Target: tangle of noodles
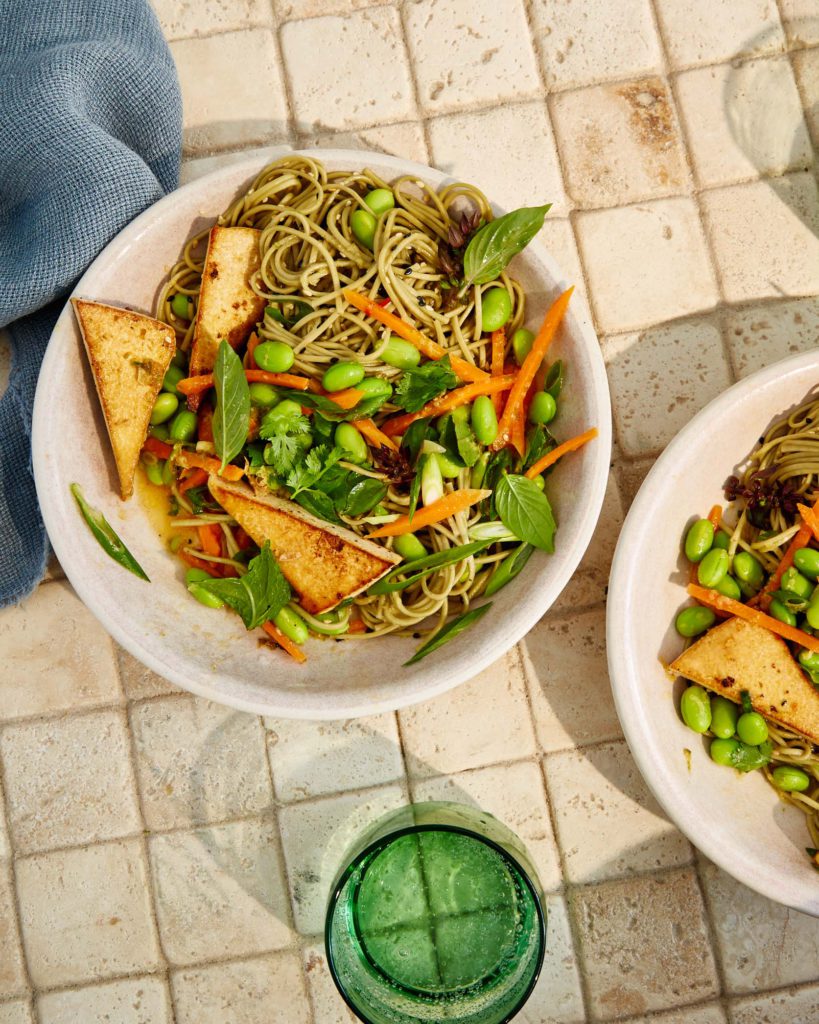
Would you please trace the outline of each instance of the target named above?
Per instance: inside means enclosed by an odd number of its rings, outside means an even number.
[[[482,368],[490,367],[490,337],[481,330],[481,294],[499,284],[512,296],[512,313],[506,325],[507,339],[524,323],[525,299],[520,285],[502,272],[495,281],[470,287],[460,299],[439,264],[438,248],[452,225],[451,214],[479,212],[484,221],[493,219],[488,201],[476,187],[458,182],[436,191],[412,176],[386,182],[371,171],[329,171],[316,159],[292,154],[262,169],[245,195],[233,201],[216,222],[223,226],[249,226],[260,230],[261,266],[250,284],[258,294],[286,309],[286,301],[304,303],[310,309],[291,327],[293,317],[277,319],[268,311],[257,331],[260,341],[281,341],[291,346],[296,357],[292,372],[319,380],[328,366],[341,360],[355,361],[391,381],[402,373],[379,359],[390,332],[346,303],[341,290],[350,287],[370,295],[389,295],[396,315],[413,323],[449,351]],[[343,635],[343,639],[363,639],[395,632],[418,634],[420,622],[435,615],[433,630],[438,630],[452,613],[465,611],[484,588],[493,565],[510,551],[497,546],[440,569],[405,590],[378,596],[359,596],[354,600],[368,631]],[[179,349],[189,350],[195,323],[175,316],[171,299],[181,293],[197,304],[208,229],[188,241],[159,298],[157,317],[174,327]],[[417,532],[419,538],[431,553],[469,542],[468,529],[481,518],[478,506]],[[396,205],[378,218],[372,254],[354,238],[350,217],[355,210],[368,209],[362,196],[378,187],[392,190]],[[390,514],[406,512],[410,501],[409,488],[391,485],[382,503]],[[343,518],[346,526],[362,535],[372,530],[372,520]],[[348,469],[387,481],[387,474],[345,462]],[[446,489],[469,487],[470,471],[466,468]],[[387,402],[374,418],[379,422],[399,410]]]

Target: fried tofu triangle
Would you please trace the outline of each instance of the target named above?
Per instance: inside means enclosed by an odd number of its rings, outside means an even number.
[[[125,501],[132,496],[134,476],[141,449],[147,434],[152,409],[175,351],[175,334],[170,326],[147,316],[114,306],[78,299],[71,299],[90,364],[109,435],[119,477],[121,498]]]
[[[742,703],[742,692],[747,691],[754,709],[767,718],[812,740],[819,744],[819,694],[796,663],[786,643],[767,629],[737,618],[732,618],[710,630],[671,664],[671,669],[691,681],[716,692],[737,703]]]
[[[381,546],[360,537],[351,531],[316,518],[292,501],[271,496],[259,497],[245,484],[229,484],[212,474],[209,480],[209,489],[214,497],[258,545],[268,541],[284,575],[298,595],[301,604],[309,613],[316,614],[331,610],[342,601],[363,591],[401,561],[400,557]]]
[[[203,272],[191,353],[189,374],[193,376],[213,371],[220,340],[225,339],[234,349],[244,342],[263,315],[266,302],[251,289],[250,279],[260,265],[259,245],[260,231],[252,228],[215,226],[211,229]],[[200,396],[189,396],[188,403],[192,409],[199,405]]]

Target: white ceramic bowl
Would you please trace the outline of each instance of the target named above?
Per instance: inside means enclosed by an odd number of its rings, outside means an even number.
[[[433,697],[478,673],[516,643],[549,608],[570,578],[590,540],[602,504],[610,457],[610,409],[605,371],[594,331],[577,304],[570,312],[553,349],[568,362],[569,375],[556,428],[562,438],[596,424],[601,436],[557,467],[547,486],[559,524],[555,555],[536,554],[518,579],[496,596],[493,611],[479,625],[413,667],[401,667],[418,644],[414,639],[390,637],[369,641],[310,643],[308,664],[300,666],[258,644],[258,631],[247,633],[237,616],[207,612],[184,592],[181,563],[165,550],[138,497],[125,504],[117,498],[113,460],[77,326],[68,305],[57,322],[43,365],[35,401],[33,441],[35,481],[45,522],[58,558],[77,593],[115,639],[144,664],[176,684],[202,696],[256,713],[292,717],[337,719],[376,713]],[[211,221],[254,177],[266,161],[258,155],[188,184],[141,215],[107,246],[77,285],[77,296],[153,311],[161,283],[189,237]],[[147,571],[152,583],[141,582],[103,554],[79,515],[68,489],[74,480],[81,484],[90,503],[101,509]],[[514,262],[513,271],[527,289],[529,323],[538,323],[551,299],[568,284],[550,256],[534,243]],[[387,179],[412,173],[437,186],[450,179],[430,168],[374,153],[317,149],[311,153],[332,169],[369,167]]]
[[[674,617],[686,601],[687,566],[680,549],[685,530],[693,517],[704,515],[714,503],[724,503],[722,484],[748,454],[767,427],[819,385],[819,355],[810,353],[786,359],[746,378],[712,401],[673,439],[646,478],[628,514],[615,554],[608,596],[607,638],[610,675],[617,708],[626,738],[643,776],[666,813],[695,846],[735,878],[771,899],[819,917],[819,873],[812,868],[804,851],[811,844],[803,813],[781,801],[759,771],[743,776],[711,762],[705,741],[684,726],[676,711],[682,684],[673,685],[662,668],[682,651],[684,643],[673,628]],[[691,750],[690,768],[683,748]]]

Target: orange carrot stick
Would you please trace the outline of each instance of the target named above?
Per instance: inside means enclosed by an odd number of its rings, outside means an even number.
[[[209,475],[205,469],[197,468],[188,471],[185,479],[181,481],[178,488],[180,492],[184,494],[189,490],[200,486],[206,483]]]
[[[287,373],[272,373],[257,369],[247,369],[244,374],[249,383],[257,382],[304,391],[309,389],[308,378]],[[214,375],[210,373],[184,378],[178,382],[177,388],[183,395],[188,396],[198,395],[214,386]]]
[[[361,634],[367,632],[367,628],[365,622],[360,618],[354,618],[350,620],[348,628],[348,633],[357,634]]]
[[[596,428],[591,429],[564,442],[545,455],[530,467],[525,474],[528,478],[533,479],[559,460],[563,455],[579,449],[589,441],[598,436],[598,432]]]
[[[200,525],[197,529],[202,548],[205,553],[217,557],[221,555],[221,544],[222,532],[216,523]]]
[[[777,634],[785,639],[799,644],[813,651],[819,652],[819,637],[811,636],[756,609],[727,597],[714,590],[705,588],[695,584],[689,584],[687,589],[689,594],[702,604],[715,610],[733,615]]]
[[[419,351],[430,359],[437,360],[449,354],[452,368],[456,375],[462,380],[475,382],[484,380],[489,376],[485,372],[462,358],[446,351],[440,344],[428,338],[415,328],[395,315],[387,311],[370,298],[360,293],[348,289],[343,292],[344,298],[357,309],[388,327],[397,335],[415,346]]]
[[[394,417],[386,421],[381,428],[385,434],[392,436],[401,435],[416,419],[437,416],[470,402],[480,395],[491,395],[512,388],[516,379],[514,374],[495,378],[487,377],[485,381],[468,384],[448,392],[429,402],[419,411]]]
[[[716,503],[710,510],[707,518],[711,523],[714,528],[715,532],[719,530],[722,516],[722,507]]]
[[[255,331],[251,333],[248,339],[244,362],[245,369],[258,369],[254,355],[255,349],[259,343],[259,338]]]
[[[352,421],[352,425],[361,433],[372,447],[379,448],[386,447],[398,452],[398,446],[388,435],[384,434],[370,418],[366,418]]]
[[[803,520],[803,524],[810,532],[813,538],[819,541],[819,500],[810,508],[802,504],[798,504],[797,508]],[[799,537],[799,533],[795,536]]]
[[[812,537],[817,536],[815,530],[819,530],[819,521],[816,516],[819,511],[819,500],[811,509],[799,503],[797,507],[803,521],[799,529],[792,539],[777,567],[760,593],[749,602],[753,607],[758,605],[767,610],[770,603],[770,595],[778,590],[784,573],[793,565],[795,552],[801,548],[808,545]]]
[[[523,407],[524,399],[563,318],[573,291],[572,286],[557,298],[549,310],[516,379],[515,385],[509,395],[499,422],[498,436],[491,446],[493,450],[498,450],[510,443],[514,419],[523,416]]]
[[[262,629],[287,653],[295,660],[300,663],[306,662],[307,658],[306,654],[277,628],[273,622],[269,621],[262,624]]]
[[[410,522],[409,516],[401,516],[394,521],[368,534],[368,538],[398,536],[441,521],[466,509],[489,496],[492,491],[475,489],[460,489],[452,492],[423,508],[416,511]]]
[[[506,341],[506,330],[502,327],[492,332],[491,337],[491,373],[493,377],[498,377],[503,375],[503,366]],[[502,404],[501,393],[496,393],[492,398],[492,402],[497,416],[501,416]]]
[[[198,453],[180,449],[175,453],[175,461],[185,469],[200,468],[205,470],[210,474],[220,475],[227,480],[236,482],[243,477],[245,471],[240,467],[229,464],[221,472],[221,463],[218,459]],[[147,437],[142,450],[150,452],[165,460],[174,453],[174,449],[169,445],[152,437]]]
[[[354,408],[364,397],[364,392],[356,388],[352,387],[335,392],[324,392],[325,396],[331,400],[342,409],[347,410]]]

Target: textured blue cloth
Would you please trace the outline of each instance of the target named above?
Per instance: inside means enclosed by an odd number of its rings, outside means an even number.
[[[177,185],[181,150],[181,102],[174,64],[148,0],[0,0],[0,327],[8,326],[12,341],[11,377],[7,392],[0,401],[0,607],[21,600],[42,577],[49,548],[37,504],[31,468],[30,438],[32,407],[38,371],[52,327],[73,284],[107,242],[131,219]]]

